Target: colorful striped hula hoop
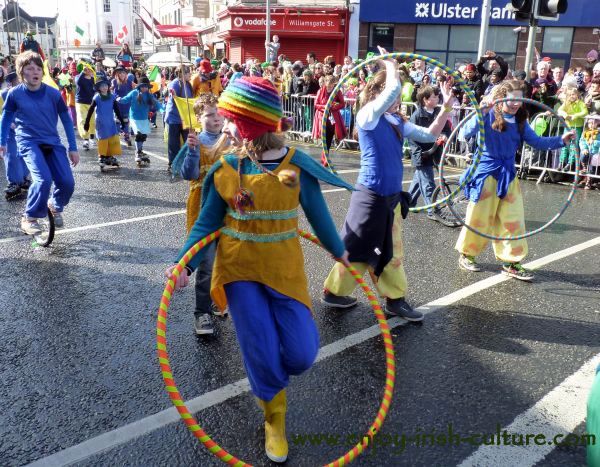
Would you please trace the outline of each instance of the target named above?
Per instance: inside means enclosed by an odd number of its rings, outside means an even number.
[[[325,106],[321,123],[321,131],[322,155],[331,171],[337,174],[333,165],[328,157],[329,153],[326,142],[326,127],[328,118],[336,95],[344,83],[359,71],[366,64],[380,60],[402,58],[419,59],[429,64],[439,67],[448,73],[453,77],[456,84],[467,94],[477,116],[479,127],[479,141],[482,145],[485,138],[484,131],[484,122],[480,107],[473,93],[460,74],[446,65],[432,58],[420,54],[404,52],[394,52],[373,57],[360,63],[352,69],[339,81],[330,94],[329,98]],[[467,177],[450,195],[431,204],[417,207],[410,208],[410,212],[420,212],[434,208],[445,204],[447,200],[457,196],[472,177],[474,170],[479,163],[479,157],[476,157],[472,163],[473,170]]]
[[[570,205],[576,191],[579,179],[580,163],[580,152],[579,145],[575,144],[577,154],[576,163],[575,179],[566,200],[557,214],[550,219],[547,223],[534,230],[517,235],[505,237],[496,236],[482,232],[475,228],[467,224],[460,214],[457,213],[451,201],[454,197],[456,193],[451,193],[443,199],[449,199],[447,205],[454,216],[465,228],[478,235],[491,240],[500,241],[510,241],[523,239],[532,236],[541,232],[549,227],[560,218]],[[449,189],[444,176],[444,161],[450,146],[450,142],[465,124],[473,117],[474,112],[470,112],[456,127],[447,140],[443,150],[439,166],[440,185],[443,192],[448,193]],[[518,101],[527,104],[535,105],[555,115],[565,127],[570,128],[567,122],[550,107],[540,102],[527,98],[511,97],[495,100],[489,105],[493,108],[497,104],[512,101]],[[474,168],[470,168],[471,172],[468,177],[471,178],[475,172]],[[478,148],[478,160],[480,159],[480,151]],[[516,176],[514,181],[517,181]]]
[[[174,380],[167,351],[166,331],[167,327],[167,314],[175,287],[174,279],[169,279],[163,292],[158,312],[156,335],[157,353],[165,388],[173,404],[176,408],[187,427],[198,440],[215,456],[227,464],[238,467],[251,466],[229,453],[215,442],[202,428],[186,406]],[[356,459],[368,446],[372,444],[373,438],[380,430],[389,411],[395,382],[395,368],[394,351],[391,333],[383,312],[376,297],[357,270],[349,264],[344,264],[366,294],[377,319],[384,343],[386,358],[386,378],[383,395],[379,409],[375,418],[362,440],[345,454],[334,461],[326,464],[330,467],[338,467],[346,465]],[[173,271],[173,276],[177,279],[194,255],[201,249],[220,236],[221,231],[217,231],[200,240],[188,250]],[[320,246],[319,240],[312,234],[302,230],[298,230],[299,235]]]

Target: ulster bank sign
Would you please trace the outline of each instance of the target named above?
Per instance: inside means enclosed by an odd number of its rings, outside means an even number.
[[[433,0],[429,1],[417,0],[362,0],[360,7],[360,21],[372,23],[447,24],[477,25],[481,24],[481,10],[482,0]],[[600,0],[570,1],[567,12],[561,16],[558,22],[541,21],[540,25],[559,26],[599,27],[600,23]],[[513,13],[509,7],[511,0],[491,0],[490,17],[490,24],[498,26],[505,26],[524,25],[524,22],[515,21]]]

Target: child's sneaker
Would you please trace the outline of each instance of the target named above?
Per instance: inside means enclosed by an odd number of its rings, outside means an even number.
[[[29,235],[37,235],[42,233],[42,229],[39,224],[38,219],[32,218],[22,217],[20,227],[23,232]]]
[[[516,263],[505,263],[503,266],[503,272],[504,274],[522,281],[531,281],[534,277],[532,273],[527,270],[518,262]]]
[[[461,254],[459,258],[459,267],[464,270],[472,272],[480,272],[481,268],[477,265],[473,256],[470,256]]]
[[[207,313],[200,314],[194,314],[194,330],[197,335],[205,335],[214,333],[214,328],[211,315]]]
[[[15,183],[10,182],[4,191],[6,200],[10,200],[15,198],[21,194],[21,188],[22,187]]]
[[[84,140],[83,144],[82,145],[83,149],[87,151],[90,149],[90,145],[89,140]]]
[[[337,308],[348,308],[353,306],[357,304],[357,298],[350,296],[339,296],[325,290],[321,299],[321,302],[330,307]]]
[[[142,162],[142,158],[141,153],[142,152],[138,151],[137,150],[135,158],[135,162],[138,163]]]
[[[415,310],[406,302],[404,298],[390,299],[386,297],[386,303],[384,309],[385,314],[390,317],[400,317],[408,321],[417,322],[423,320],[424,316],[420,311]]]

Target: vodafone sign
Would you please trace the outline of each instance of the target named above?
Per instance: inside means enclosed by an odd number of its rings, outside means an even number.
[[[342,32],[340,17],[336,15],[325,14],[321,15],[313,15],[309,14],[295,15],[273,14],[271,17],[270,26],[272,30],[284,31],[307,32]],[[259,31],[264,30],[267,24],[265,15],[251,14],[232,16],[232,30]]]

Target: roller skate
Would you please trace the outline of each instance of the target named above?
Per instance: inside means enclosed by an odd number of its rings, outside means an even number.
[[[135,162],[137,163],[138,167],[145,167],[149,165],[150,161],[149,157],[141,150],[138,150],[136,153]]]
[[[16,198],[20,196],[22,190],[20,186],[18,184],[14,183],[9,183],[5,190],[5,199],[8,201]]]
[[[99,156],[98,161],[101,173],[111,169],[114,169],[119,167],[118,162],[114,161],[117,165],[114,165],[113,160],[114,158],[110,156]]]

